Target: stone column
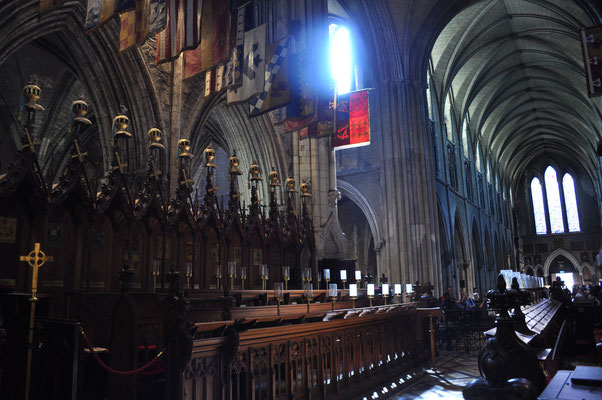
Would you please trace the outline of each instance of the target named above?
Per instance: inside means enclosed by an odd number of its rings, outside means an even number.
[[[372,129],[382,133],[381,150],[383,166],[381,170],[383,207],[386,211],[383,233],[385,244],[380,250],[382,257],[381,272],[387,274],[392,282],[410,283],[418,280],[422,282],[430,281],[440,294],[442,282],[438,240],[437,199],[434,187],[434,168],[432,164],[431,146],[426,118],[425,85],[415,81],[398,81],[386,80],[377,83],[372,106]]]

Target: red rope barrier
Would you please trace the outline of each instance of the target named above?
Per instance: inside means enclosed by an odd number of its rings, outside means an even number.
[[[159,357],[163,356],[164,350],[160,352],[150,361],[144,365],[134,370],[128,371],[119,371],[112,368],[105,363],[98,355],[94,349],[83,329],[79,329],[86,343],[86,345],[92,354],[95,360],[108,372],[115,375],[125,376],[134,375],[144,371],[148,369],[159,361]]]

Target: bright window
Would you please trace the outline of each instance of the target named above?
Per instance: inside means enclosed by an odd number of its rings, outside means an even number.
[[[538,178],[534,177],[531,182],[531,190],[533,206],[535,223],[536,231],[537,234],[546,234],[547,232],[542,188],[541,184]]]
[[[546,170],[544,175],[546,188],[548,208],[551,228],[551,233],[564,233],[564,226],[560,196],[556,171],[553,167],[549,166]]]
[[[335,24],[330,24],[330,62],[332,79],[333,78],[339,95],[347,93],[351,90],[353,65],[352,60],[352,49],[351,36],[349,31],[346,27]]]
[[[564,176],[562,181],[563,185],[564,196],[566,208],[567,218],[569,230],[571,232],[576,232],[580,231],[580,227],[575,190],[574,181],[571,175],[567,173]]]
[[[469,152],[468,131],[468,119],[465,117],[462,128],[462,141],[463,151],[464,157],[469,158]]]

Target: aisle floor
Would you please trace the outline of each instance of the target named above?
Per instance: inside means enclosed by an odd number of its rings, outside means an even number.
[[[365,396],[362,400],[430,400],[441,399],[458,400],[463,399],[462,392],[463,387],[472,380],[480,376],[478,369],[477,353],[465,354],[467,353],[443,352],[437,359],[437,366],[435,370],[431,369],[430,366],[426,366],[422,371],[418,371],[414,379],[416,381],[399,391],[396,391],[398,384],[393,382],[370,395]]]

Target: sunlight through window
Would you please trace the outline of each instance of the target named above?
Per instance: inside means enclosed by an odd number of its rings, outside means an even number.
[[[352,72],[352,53],[351,36],[349,30],[345,27],[334,24],[330,24],[330,61],[332,78],[334,79],[338,94],[343,94],[347,93],[351,90]]]
[[[558,183],[556,171],[553,167],[549,166],[545,172],[545,181],[547,196],[548,209],[550,218],[551,230],[552,233],[564,233],[564,224],[562,214],[562,210]]]
[[[535,223],[536,231],[537,234],[546,234],[547,232],[543,200],[542,187],[540,182],[538,178],[534,178],[531,182],[531,190],[533,206]]]
[[[570,232],[576,232],[580,231],[580,225],[574,184],[573,177],[568,173],[564,175],[562,183],[563,183],[564,196],[566,208],[568,225]]]

